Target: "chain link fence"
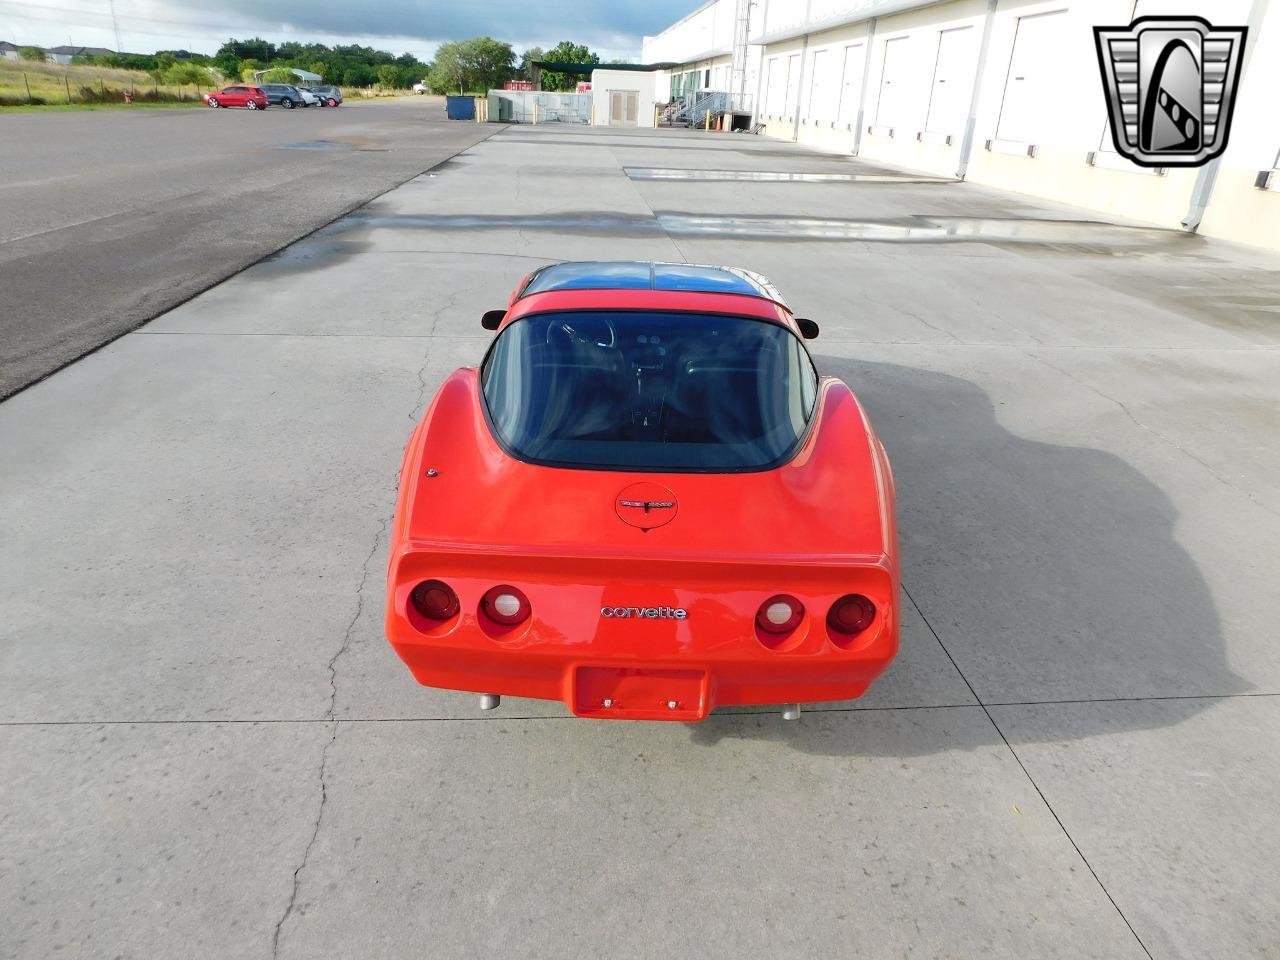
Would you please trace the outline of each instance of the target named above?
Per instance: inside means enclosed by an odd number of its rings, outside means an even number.
[[[592,94],[561,93],[534,91],[490,90],[488,97],[488,119],[492,121],[531,124],[553,123],[590,124],[592,119]]]

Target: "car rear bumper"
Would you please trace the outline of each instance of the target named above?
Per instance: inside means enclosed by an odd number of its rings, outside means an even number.
[[[467,599],[462,590],[464,611],[447,624],[424,622],[405,606],[411,585],[394,588],[385,626],[391,645],[419,683],[438,688],[561,701],[577,716],[606,719],[701,721],[716,707],[848,700],[861,696],[893,659],[898,650],[899,612],[887,588],[879,599],[876,619],[868,630],[843,647],[835,643],[825,621],[825,606],[815,603],[795,634],[775,650],[762,643],[752,619],[734,599],[703,597],[682,621],[655,619],[636,623],[580,618],[577,623],[562,622],[555,626],[537,622],[538,598],[533,598],[534,618],[518,627],[505,629],[466,611]]]
[[[437,688],[561,701],[577,716],[590,718],[701,721],[716,707],[849,700],[861,696],[892,659],[888,643],[858,659],[800,660],[780,655],[768,670],[749,660],[674,657],[662,660],[615,657],[542,656],[502,651],[392,643],[419,683]]]

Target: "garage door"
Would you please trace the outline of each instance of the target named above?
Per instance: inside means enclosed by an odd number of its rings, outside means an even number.
[[[833,58],[829,50],[818,50],[812,56],[805,107],[801,115],[813,122],[834,120],[833,111],[834,96],[837,91],[830,75]]]
[[[842,81],[839,95],[838,120],[841,124],[851,125],[856,122],[859,108],[865,63],[865,45],[861,43],[844,47]]]
[[[890,126],[901,119],[905,112],[909,80],[908,74],[909,68],[907,43],[908,37],[901,37],[886,41],[884,51],[884,60],[878,97],[875,123],[879,125]]]
[[[782,114],[788,117],[792,117],[796,115],[795,111],[799,110],[800,64],[801,58],[799,54],[794,54],[788,57],[787,66],[786,99]]]
[[[926,122],[926,131],[943,134],[958,135],[963,129],[967,119],[975,68],[974,53],[974,32],[971,26],[939,32],[937,57]]]
[[[1062,35],[1067,23],[1065,10],[1019,18],[1009,65],[997,133],[997,138],[1038,144],[1051,129],[1056,119],[1052,104],[1066,79],[1061,66]]]
[[[763,84],[764,94],[763,113],[770,116],[780,116],[780,108],[782,83],[780,76],[783,69],[779,62],[779,58],[775,57],[767,60],[764,66],[764,80]]]

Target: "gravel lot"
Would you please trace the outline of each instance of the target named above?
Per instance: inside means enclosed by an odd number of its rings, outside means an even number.
[[[347,103],[338,109],[283,110],[123,110],[0,115],[0,210],[0,283],[6,309],[0,310],[0,399],[199,292],[490,134],[492,128],[443,120],[443,100],[435,97]]]

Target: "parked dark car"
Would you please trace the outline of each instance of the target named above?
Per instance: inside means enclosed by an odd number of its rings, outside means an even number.
[[[285,84],[263,84],[261,88],[271,104],[277,104],[288,109],[308,106],[297,87]]]
[[[270,102],[266,94],[257,86],[245,85],[233,85],[218,91],[212,91],[205,95],[205,100],[209,107],[244,107],[251,110],[265,109]]]
[[[313,93],[320,99],[321,105],[332,107],[339,106],[343,101],[342,93],[339,87],[332,85],[319,85],[310,87],[311,92]]]

